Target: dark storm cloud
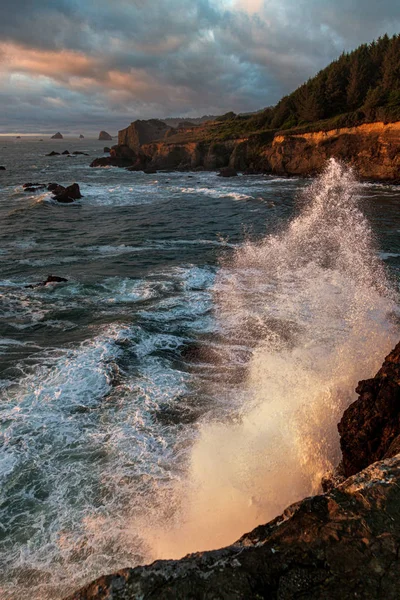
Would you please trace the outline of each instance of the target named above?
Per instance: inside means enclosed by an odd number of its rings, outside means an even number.
[[[0,129],[5,130],[31,126],[35,128],[68,126],[76,128],[106,126],[118,128],[139,117],[220,113],[227,110],[250,111],[274,103],[341,53],[387,32],[391,34],[400,30],[398,0],[383,0],[379,3],[362,0],[171,0],[22,0],[0,0],[1,17],[0,24]]]

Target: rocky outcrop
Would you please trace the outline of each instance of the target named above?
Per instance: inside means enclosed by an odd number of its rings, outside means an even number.
[[[376,461],[391,457],[400,452],[400,342],[396,347],[386,358],[383,365],[374,378],[359,382],[356,392],[360,395],[358,399],[347,408],[338,426],[339,432],[341,437],[340,441],[343,458],[343,472],[345,476],[353,475]]]
[[[382,122],[364,124],[359,126],[311,133],[279,132],[268,131],[252,134],[246,137],[219,140],[216,131],[217,122],[211,122],[201,127],[195,127],[175,129],[158,120],[135,121],[127,128],[119,132],[118,147],[128,148],[142,157],[140,163],[142,167],[160,170],[171,169],[183,170],[188,169],[194,170],[200,167],[205,170],[216,170],[228,167],[251,174],[264,173],[280,175],[308,176],[320,172],[328,158],[334,157],[342,160],[354,166],[360,177],[380,181],[386,180],[400,182],[400,122],[386,124]]]
[[[80,134],[79,139],[84,139],[84,135]]]
[[[163,121],[156,119],[152,119],[148,120],[139,120],[132,122],[130,126],[123,130],[119,131],[118,136],[118,145],[125,145],[137,152],[143,145],[148,144],[156,140],[161,140],[169,133],[175,131],[173,128],[167,125]]]
[[[53,185],[49,184],[49,188],[52,185],[53,200],[54,199],[61,203],[71,203],[77,200],[82,198],[80,191],[79,184],[75,183],[65,188],[61,185],[57,185],[57,187],[53,187]]]
[[[354,166],[361,177],[378,180],[400,180],[400,122],[386,124],[378,121],[378,123],[364,124],[357,127],[345,128],[323,132],[296,134],[280,134],[275,136],[270,147],[264,149],[260,156],[260,164],[276,174],[308,175],[320,171],[328,158],[333,157],[341,159]]]
[[[55,283],[67,282],[69,280],[67,279],[62,277],[51,275],[49,275],[45,281],[35,284],[33,284],[25,286],[25,288],[29,288],[34,289],[40,287],[44,287],[48,285],[48,284]]]
[[[68,600],[188,600],[261,600],[339,600],[350,598],[397,600],[400,596],[400,447],[399,439],[400,389],[400,342],[389,355],[375,377],[359,383],[357,390],[361,396],[346,411],[339,425],[345,470],[356,472],[341,483],[335,483],[327,493],[307,498],[294,504],[272,522],[258,527],[225,549],[192,554],[180,560],[158,561],[149,566],[123,569],[114,574],[102,577],[71,596]]]
[[[279,517],[270,523],[259,527],[225,549],[189,555],[179,561],[158,561],[147,567],[124,569],[113,575],[103,577],[71,596],[68,600],[189,600],[219,599],[224,600],[294,600],[340,600],[351,598],[397,600],[400,596],[400,456],[375,464],[337,487],[328,494],[308,498],[291,506]]]
[[[59,132],[58,132],[52,136],[51,139],[63,139],[63,137],[61,133]]]
[[[99,140],[107,141],[111,141],[112,140],[112,136],[105,131],[101,131],[99,134]]]

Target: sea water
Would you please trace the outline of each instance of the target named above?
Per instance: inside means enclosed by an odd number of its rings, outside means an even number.
[[[134,173],[115,168],[90,169],[91,159],[102,154],[102,142],[91,140],[44,141],[34,140],[0,140],[0,161],[8,170],[0,173],[0,395],[0,596],[8,600],[60,598],[99,575],[124,567],[229,544],[250,528],[279,514],[290,503],[320,490],[320,478],[337,464],[340,455],[336,425],[345,407],[355,398],[354,389],[359,379],[372,376],[399,337],[397,287],[400,259],[400,192],[396,186],[359,183],[347,169],[333,160],[318,181],[247,175],[225,180],[212,173]],[[21,186],[26,182],[69,184],[79,182],[84,199],[71,205],[56,204],[49,192],[25,193]],[[44,280],[50,274],[66,277],[68,282],[34,289],[25,286]],[[52,150],[87,151],[91,156],[44,156]]]

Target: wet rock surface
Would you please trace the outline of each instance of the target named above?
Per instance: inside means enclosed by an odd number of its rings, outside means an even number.
[[[72,203],[73,201],[81,199],[82,197],[78,183],[75,183],[65,188],[65,187],[59,185],[51,191],[53,192],[53,199],[54,199],[61,203]]]
[[[400,597],[400,563],[398,556],[400,545],[400,456],[375,464],[337,487],[328,494],[308,498],[291,506],[279,517],[270,523],[259,527],[225,549],[189,555],[179,561],[158,561],[149,566],[122,570],[115,574],[101,578],[69,597],[69,600],[116,600],[163,599],[167,600],[240,599],[293,599],[322,600],[353,598],[394,600]]]
[[[43,287],[51,283],[59,283],[66,282],[69,280],[67,279],[62,277],[51,275],[49,275],[45,281],[37,283],[38,284],[33,284],[25,286],[26,288],[30,288],[32,289],[40,287]]]
[[[374,378],[359,382],[356,390],[360,397],[345,411],[338,426],[343,459],[343,470],[345,476],[353,475],[374,462],[392,456],[400,452],[400,342],[396,347],[386,358],[381,368]]]
[[[71,596],[67,600],[157,600],[241,600],[245,599],[308,600],[342,600],[348,598],[397,600],[400,596],[400,439],[399,431],[400,381],[400,342],[389,355],[375,377],[359,383],[357,390],[360,396],[345,412],[339,426],[343,456],[342,474],[326,483],[326,493],[305,499],[289,507],[283,514],[267,524],[258,527],[227,548],[189,555],[181,560],[157,561],[149,566],[127,569],[102,577]],[[355,473],[340,484],[341,479],[351,471]]]

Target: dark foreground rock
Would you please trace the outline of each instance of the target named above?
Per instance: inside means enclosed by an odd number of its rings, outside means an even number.
[[[6,169],[6,167],[2,166],[0,166],[0,171],[5,171]]]
[[[193,554],[179,561],[158,561],[149,566],[122,570],[112,575],[103,577],[71,596],[69,600],[189,600],[258,600],[263,599],[342,600],[350,598],[397,600],[400,596],[400,456],[375,464],[337,487],[328,494],[308,498],[291,506],[279,517],[270,523],[257,528],[234,544],[222,550]]]
[[[43,287],[51,283],[57,283],[66,282],[69,280],[67,279],[62,277],[51,275],[49,275],[45,281],[35,284],[28,285],[24,287],[28,288],[35,289],[33,288]]]
[[[343,471],[345,476],[350,476],[378,460],[391,457],[400,452],[400,342],[396,347],[386,358],[381,368],[374,378],[359,382],[356,390],[360,397],[345,412],[338,426],[341,439],[341,446],[343,458]]]

